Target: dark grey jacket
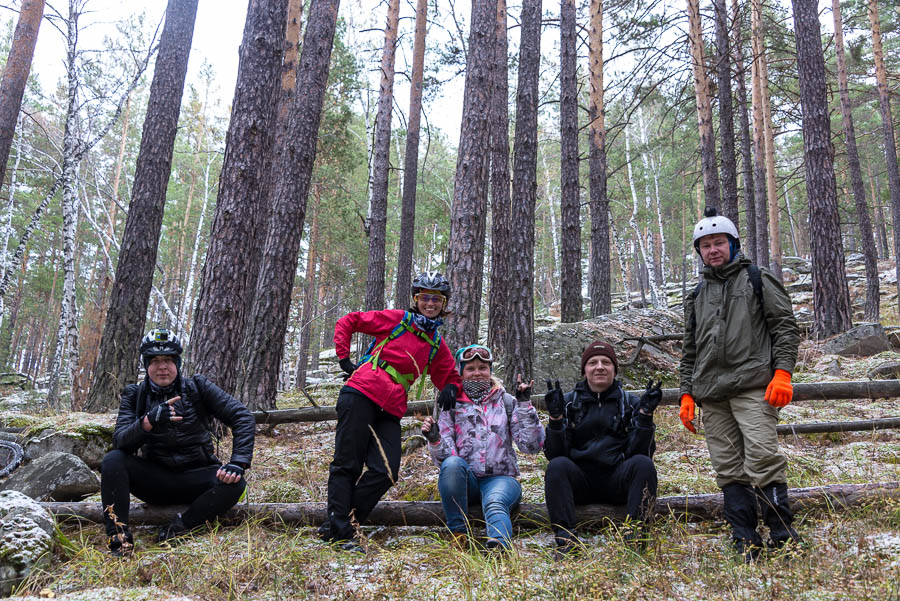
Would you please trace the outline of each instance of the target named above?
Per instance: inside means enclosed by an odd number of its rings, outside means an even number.
[[[143,383],[127,385],[123,391],[113,439],[113,447],[132,454],[141,449],[143,457],[178,472],[219,463],[214,453],[209,423],[213,416],[233,430],[233,447],[230,462],[251,466],[255,434],[255,420],[244,405],[201,375],[196,375],[190,378],[180,378],[169,398],[180,395],[181,399],[174,404],[177,413],[183,417],[182,421],[169,423],[154,427],[150,432],[145,432],[141,425],[144,416],[153,408],[166,400],[151,393],[146,378]]]

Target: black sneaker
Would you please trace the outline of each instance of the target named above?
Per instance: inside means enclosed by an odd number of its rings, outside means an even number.
[[[133,554],[134,548],[133,537],[130,531],[126,528],[121,532],[108,537],[108,544],[109,554],[114,557],[129,557]]]
[[[166,543],[171,544],[175,542],[176,540],[185,536],[190,532],[183,522],[181,514],[179,514],[167,525],[162,527],[159,532],[157,538],[157,543]]]
[[[351,540],[347,541],[344,541],[338,544],[337,546],[340,550],[351,553],[355,553],[365,555],[367,551],[355,540]]]

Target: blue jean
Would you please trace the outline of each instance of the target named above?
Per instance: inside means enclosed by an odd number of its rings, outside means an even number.
[[[467,532],[466,512],[469,504],[481,501],[488,539],[495,539],[506,547],[510,545],[512,529],[510,512],[519,506],[523,489],[514,477],[505,475],[477,477],[464,459],[453,455],[444,460],[441,465],[438,486],[448,528],[455,533],[463,533]]]

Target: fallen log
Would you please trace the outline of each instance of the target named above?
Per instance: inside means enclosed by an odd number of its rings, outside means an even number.
[[[799,383],[794,385],[793,402],[817,400],[872,399],[900,397],[900,380],[875,380],[867,381],[809,383]],[[337,419],[335,407],[331,406],[290,409],[252,412],[257,423],[275,425],[285,423],[329,421]],[[409,403],[406,415],[430,414],[432,410],[432,401],[414,401]],[[680,389],[663,389],[662,405],[679,405]],[[543,395],[532,395],[532,402],[539,409],[545,409]],[[632,391],[639,394],[643,391]]]
[[[793,511],[805,511],[826,507],[849,507],[880,499],[900,499],[900,482],[861,484],[840,484],[816,487],[790,489]],[[260,519],[270,523],[306,526],[317,526],[326,519],[326,504],[319,502],[299,503],[258,503],[240,504],[231,509],[222,519],[228,524],[250,519]],[[385,501],[377,504],[367,523],[388,526],[406,526],[435,527],[444,525],[441,503],[437,501]],[[693,520],[721,520],[723,502],[721,493],[662,497],[657,499],[655,514],[662,516],[671,516]],[[129,521],[131,526],[167,524],[177,513],[186,511],[186,506],[153,506],[145,504],[136,504],[131,508]],[[58,518],[72,517],[97,522],[102,522],[101,504],[96,502],[43,502],[42,505]],[[577,518],[580,524],[600,523],[605,519],[622,520],[626,509],[622,506],[588,505],[577,507]],[[515,518],[521,526],[547,526],[549,522],[544,504],[522,504]],[[472,506],[469,513],[473,519],[482,520],[480,507]]]
[[[783,436],[795,434],[829,433],[836,432],[858,432],[888,429],[896,429],[900,428],[900,417],[890,418],[841,422],[825,422],[802,424],[783,424],[777,426],[777,433]]]

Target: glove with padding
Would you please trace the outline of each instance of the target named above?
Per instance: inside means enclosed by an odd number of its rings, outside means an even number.
[[[181,397],[176,397],[154,407],[145,415],[153,428],[175,421],[179,421],[182,418],[172,419],[179,416],[172,407],[172,404]]]
[[[649,380],[645,391],[639,401],[639,409],[643,414],[652,415],[662,399],[661,379],[654,386],[653,379]]]
[[[234,475],[239,477],[239,478],[243,476],[244,472],[244,468],[236,464],[232,463],[224,464],[220,469],[228,475]]]
[[[457,395],[457,386],[454,384],[447,384],[441,391],[438,397],[437,401],[442,411],[450,411],[455,408]]]
[[[785,370],[776,369],[773,377],[766,390],[765,399],[770,405],[777,408],[781,408],[789,404],[792,400],[793,388],[791,382],[791,374]]]
[[[546,382],[547,388],[547,392],[545,396],[545,404],[548,412],[551,418],[556,419],[562,417],[565,407],[565,398],[558,380],[553,384],[548,378]]]
[[[681,405],[679,416],[685,428],[696,434],[696,429],[693,423],[695,416],[695,402],[691,394],[683,394],[680,401]]]

